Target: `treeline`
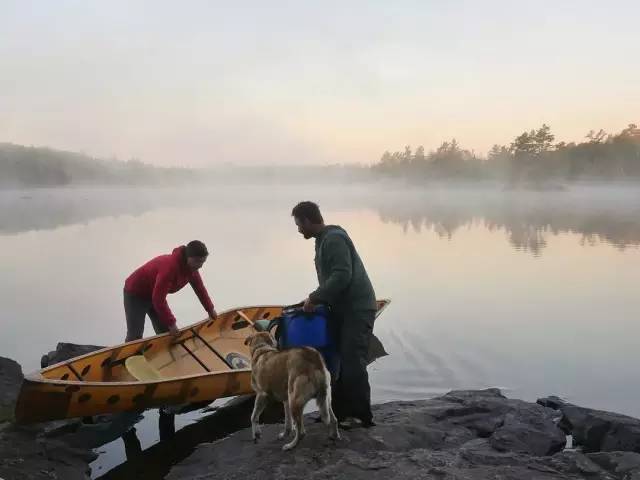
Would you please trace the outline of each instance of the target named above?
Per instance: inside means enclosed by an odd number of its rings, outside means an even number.
[[[6,143],[0,143],[0,187],[63,186],[73,184],[99,184],[103,185],[154,184],[185,182],[195,179],[196,173],[190,169],[155,167],[134,159],[126,161],[97,159],[83,154],[38,147],[28,147]]]
[[[28,147],[0,142],[0,188],[47,187],[74,185],[176,185],[191,185],[268,184],[272,185],[283,184],[346,183],[365,180],[374,176],[369,167],[356,165],[328,165],[324,166],[286,165],[266,165],[242,166],[225,163],[208,168],[159,167],[144,163],[136,159],[124,161],[114,159],[108,160],[96,158],[83,154],[38,147]]]
[[[549,126],[543,124],[539,129],[525,132],[515,138],[510,145],[494,145],[485,159],[460,146],[455,139],[450,142],[444,142],[434,151],[427,153],[421,145],[414,152],[408,145],[403,152],[385,152],[378,163],[372,167],[373,171],[381,175],[406,178],[418,182],[433,180],[499,180],[511,185],[526,183],[542,183],[550,181],[569,181],[581,179],[598,180],[640,180],[640,131],[634,123],[617,134],[608,134],[602,130],[589,132],[582,143],[556,143]]]
[[[98,159],[83,154],[38,147],[28,147],[0,142],[0,188],[78,185],[175,185],[249,183],[263,184],[310,183],[348,183],[374,180],[381,178],[399,178],[418,183],[440,180],[500,181],[514,187],[529,184],[539,185],[583,179],[590,180],[640,180],[640,129],[632,123],[618,134],[608,134],[602,130],[589,132],[582,143],[557,142],[548,125],[520,134],[508,145],[494,145],[485,158],[460,146],[456,140],[444,142],[434,151],[428,152],[421,146],[413,150],[408,146],[401,152],[385,152],[379,161],[370,168],[356,165],[298,166],[292,165],[238,166],[226,164],[204,169],[173,167],[158,167],[133,159],[127,161]]]

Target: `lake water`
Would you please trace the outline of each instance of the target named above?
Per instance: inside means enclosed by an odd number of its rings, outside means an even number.
[[[120,343],[126,335],[121,293],[125,276],[146,260],[196,238],[205,241],[212,254],[201,272],[218,311],[241,305],[299,302],[314,288],[313,243],[299,236],[289,212],[298,200],[317,200],[328,223],[339,224],[348,230],[362,256],[379,298],[390,298],[392,303],[376,322],[375,331],[390,354],[369,367],[374,402],[427,398],[455,389],[498,387],[508,396],[531,400],[554,393],[578,404],[640,416],[638,369],[640,245],[640,188],[575,187],[564,192],[521,193],[453,188],[424,191],[376,185],[367,187],[284,187],[236,186],[217,189],[73,189],[0,192],[0,355],[17,359],[27,372],[38,368],[40,356],[61,341],[107,345]],[[191,289],[186,288],[168,298],[181,326],[201,320],[205,315]],[[124,447],[119,439],[101,448],[104,453],[94,464],[94,476],[102,475],[124,459]],[[143,449],[157,442],[156,412],[149,412],[138,428]],[[196,413],[178,417],[177,428],[197,421]]]

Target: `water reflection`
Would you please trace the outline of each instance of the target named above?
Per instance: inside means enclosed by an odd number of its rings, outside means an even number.
[[[94,472],[93,478],[100,480],[138,479],[142,480],[161,479],[167,475],[172,466],[187,458],[199,444],[225,438],[233,433],[250,426],[250,417],[253,406],[253,396],[244,396],[233,399],[223,406],[198,418],[195,422],[176,430],[176,419],[173,413],[159,412],[158,423],[160,441],[146,449],[143,449],[140,435],[135,427],[129,429],[121,436],[127,460],[105,473]],[[274,423],[282,421],[282,407],[273,403],[265,411],[262,417],[263,423]]]
[[[129,429],[120,437],[123,441],[126,461],[134,465],[141,465],[140,460],[144,460],[142,444],[138,435],[136,427],[134,426]],[[158,429],[160,442],[170,442],[174,437],[176,432],[175,417],[175,413],[167,413],[160,408],[158,418]],[[107,476],[102,478],[116,478]],[[135,478],[139,478],[137,474]]]
[[[410,228],[419,233],[424,229],[433,231],[441,238],[452,239],[459,229],[480,225],[492,232],[504,230],[510,244],[516,249],[540,255],[548,244],[548,237],[568,233],[581,235],[581,244],[591,244],[600,241],[613,245],[620,249],[640,245],[640,190],[635,189],[587,189],[572,193],[555,193],[546,195],[531,193],[517,193],[473,195],[424,195],[419,199],[388,203],[377,202],[375,208],[383,222],[399,224],[406,233]]]
[[[276,207],[286,211],[294,201],[304,198],[314,198],[327,208],[363,208],[375,211],[383,222],[400,225],[405,232],[428,230],[435,232],[441,238],[452,239],[458,230],[480,225],[491,231],[504,231],[509,242],[515,249],[540,255],[547,245],[548,237],[566,233],[580,234],[582,245],[602,241],[622,249],[640,244],[640,189],[633,187],[584,187],[565,192],[532,192],[524,193],[484,190],[393,191],[373,194],[373,187],[336,190],[328,187],[312,192],[305,188],[285,187],[261,190],[236,188],[198,189],[64,189],[0,192],[0,234],[15,234],[31,230],[52,229],[62,226],[88,222],[94,219],[111,216],[136,215],[162,208],[206,205],[211,210],[272,209]]]

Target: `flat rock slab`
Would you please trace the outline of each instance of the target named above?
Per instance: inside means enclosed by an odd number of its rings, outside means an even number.
[[[345,478],[369,480],[384,479],[511,479],[515,480],[588,479],[621,479],[632,474],[640,474],[640,468],[635,457],[610,457],[608,453],[602,457],[590,458],[581,452],[564,450],[567,436],[557,426],[559,413],[541,405],[505,398],[497,388],[478,391],[454,391],[441,397],[422,401],[388,403],[373,407],[378,426],[370,429],[358,428],[342,432],[342,440],[329,440],[326,426],[314,423],[306,417],[307,435],[293,452],[282,452],[283,441],[277,439],[281,425],[264,425],[261,440],[256,444],[252,442],[250,429],[246,429],[218,442],[200,445],[192,455],[172,469],[166,479],[295,479],[302,478],[310,480]]]
[[[628,451],[640,453],[640,419],[612,412],[605,411],[582,407],[566,402],[556,397],[547,397],[537,400],[538,404],[555,409],[562,414],[559,426],[568,434],[572,435],[574,444],[580,446],[586,452],[613,451]]]

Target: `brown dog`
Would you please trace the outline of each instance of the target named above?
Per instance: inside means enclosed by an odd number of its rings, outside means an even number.
[[[323,358],[317,350],[307,347],[290,349],[279,351],[275,340],[269,332],[259,332],[248,337],[245,341],[245,345],[249,345],[251,353],[252,377],[252,386],[256,394],[254,409],[251,418],[253,438],[255,442],[261,435],[259,418],[265,407],[269,396],[283,403],[285,414],[284,430],[277,438],[284,439],[293,429],[294,439],[282,447],[285,451],[294,448],[305,434],[303,419],[303,409],[308,401],[315,398],[323,422],[329,426],[329,438],[340,439],[337,420],[331,407],[331,392],[330,375],[326,368]]]

